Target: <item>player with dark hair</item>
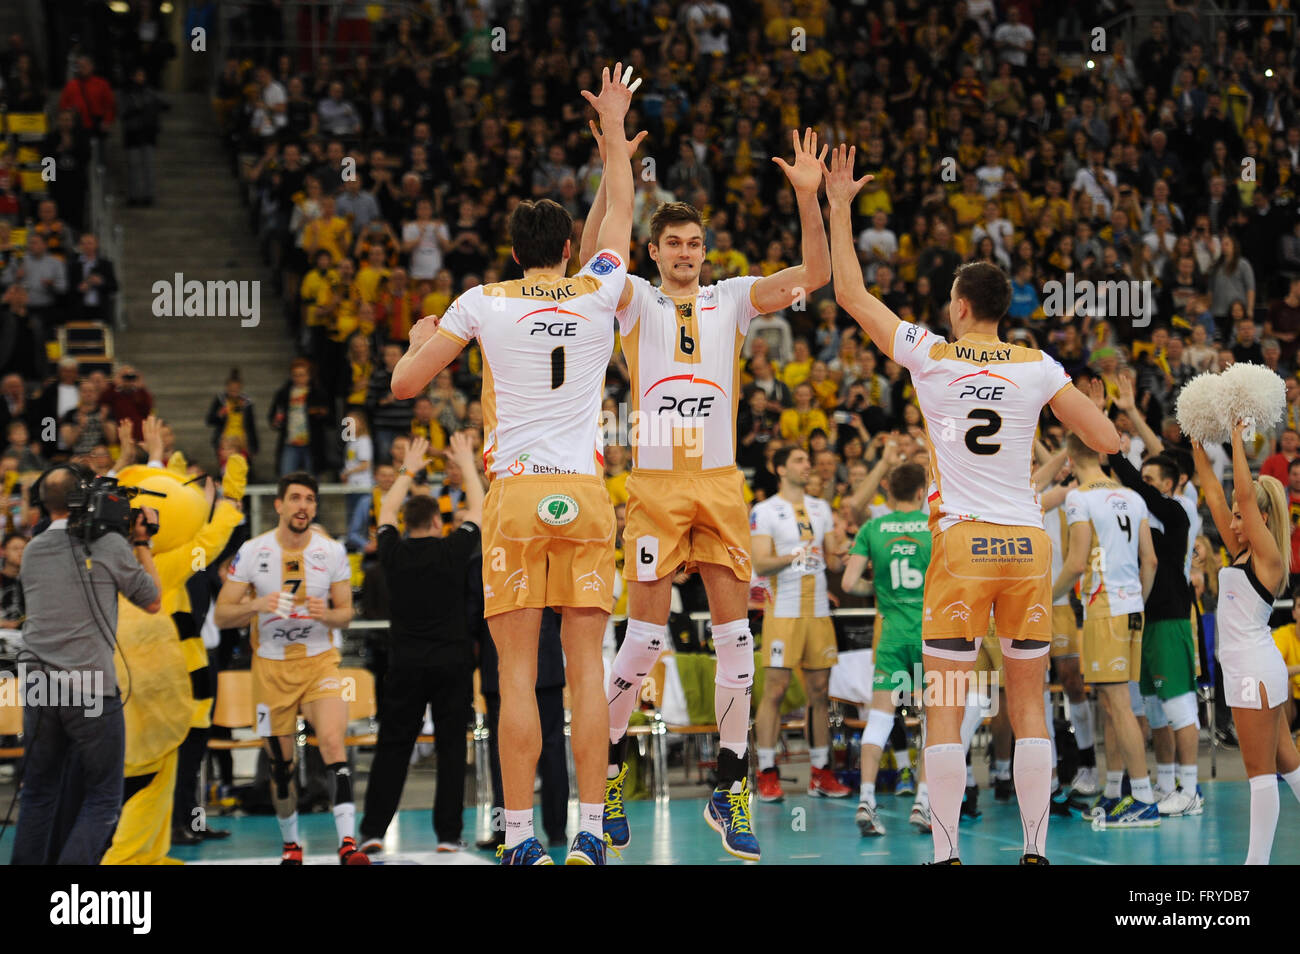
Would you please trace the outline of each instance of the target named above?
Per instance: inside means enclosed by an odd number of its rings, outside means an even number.
[[[1031,478],[1033,438],[1044,405],[1091,446],[1108,453],[1118,450],[1119,436],[1113,424],[1073,385],[1060,364],[1039,350],[1001,342],[996,332],[1010,302],[1011,286],[1003,272],[990,263],[971,263],[956,270],[947,311],[955,340],[949,343],[923,327],[901,320],[865,287],[854,243],[851,203],[873,176],[853,177],[856,148],[841,145],[824,173],[828,200],[836,299],[884,353],[909,371],[926,424],[932,482],[928,496],[933,555],[926,575],[922,626],[925,669],[947,688],[970,677],[992,611],[1004,658],[1009,715],[1016,738],[1014,778],[1024,833],[1023,863],[1043,863],[1052,776],[1052,752],[1044,714],[1043,689],[1051,640],[1050,545]],[[943,693],[927,711],[926,771],[930,790],[935,863],[958,863],[957,829],[966,773],[960,730],[967,697],[964,688]]]
[[[283,839],[282,865],[301,865],[303,854],[298,831],[295,737],[299,710],[315,730],[328,778],[342,865],[369,865],[369,857],[358,850],[355,840],[355,806],[345,744],[347,705],[339,672],[340,653],[334,645],[331,630],[348,626],[353,618],[351,568],[343,545],[314,531],[318,489],[316,479],[306,472],[292,472],[280,478],[274,503],[279,519],[277,527],[244,543],[235,556],[214,609],[214,624],[221,629],[249,626],[253,653],[252,676],[257,732],[264,739],[272,770],[272,798]]]

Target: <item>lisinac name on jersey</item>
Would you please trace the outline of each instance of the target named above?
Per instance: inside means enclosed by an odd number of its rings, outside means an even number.
[[[626,262],[614,250],[603,249],[573,276],[538,276],[476,287],[460,295],[446,311],[437,332],[463,345],[477,337],[483,354],[482,406],[484,419],[484,457],[490,478],[540,474],[599,474],[603,472],[603,440],[600,424],[600,407],[606,370],[614,347],[614,313],[626,282]]]

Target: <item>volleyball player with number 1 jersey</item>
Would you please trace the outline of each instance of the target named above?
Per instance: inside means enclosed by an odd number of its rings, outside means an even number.
[[[501,688],[500,747],[505,809],[504,864],[533,865],[553,863],[533,831],[533,782],[542,741],[534,691],[541,615],[547,605],[561,610],[567,681],[572,705],[572,740],[580,804],[580,828],[565,863],[605,864],[602,788],[607,724],[600,645],[613,600],[615,515],[602,479],[603,449],[599,418],[605,371],[613,349],[614,311],[626,281],[626,260],[631,238],[632,173],[624,120],[635,84],[619,63],[612,76],[605,68],[599,97],[582,91],[599,115],[608,153],[602,187],[609,190],[613,207],[595,235],[602,249],[574,276],[566,277],[573,220],[561,205],[548,200],[522,202],[511,215],[510,230],[515,258],[524,270],[524,278],[471,289],[456,300],[441,321],[427,316],[411,330],[411,349],[394,370],[392,389],[398,398],[413,397],[475,337],[483,353],[484,455],[491,484],[485,501],[482,534],[485,615],[498,650]]]
[[[1001,639],[1010,719],[1017,739],[1014,775],[1024,834],[1023,864],[1043,863],[1051,785],[1052,757],[1044,713],[1043,688],[1051,639],[1050,548],[1031,474],[1033,436],[1043,407],[1048,404],[1066,427],[1106,453],[1118,450],[1119,436],[1111,423],[1072,383],[1059,364],[1040,351],[999,341],[996,330],[1010,303],[1010,282],[996,266],[977,262],[959,268],[950,291],[948,314],[955,342],[947,342],[928,329],[903,321],[865,289],[852,231],[852,201],[871,176],[853,179],[856,149],[841,145],[833,154],[831,168],[824,170],[829,206],[836,301],[855,318],[878,349],[909,370],[926,425],[931,462],[930,516],[932,556],[926,576],[922,628],[925,665],[945,689],[927,710],[926,762],[936,863],[958,864],[957,827],[966,773],[960,734],[967,684],[992,612]]]

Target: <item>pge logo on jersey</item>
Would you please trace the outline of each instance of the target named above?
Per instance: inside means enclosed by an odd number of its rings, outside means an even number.
[[[590,267],[592,272],[597,275],[606,275],[611,273],[621,265],[620,260],[610,252],[603,252],[591,261]]]
[[[554,494],[543,498],[538,504],[537,515],[546,524],[552,526],[561,526],[572,522],[578,516],[579,508],[575,499],[566,495]]]

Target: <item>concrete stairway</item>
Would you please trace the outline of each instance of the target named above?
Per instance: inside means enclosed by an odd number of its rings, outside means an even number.
[[[209,468],[216,464],[209,431],[203,422],[211,397],[222,390],[231,367],[241,368],[246,392],[254,401],[261,447],[257,460],[260,479],[274,476],[274,435],[265,424],[272,393],[285,381],[294,351],[286,332],[280,298],[271,291],[269,269],[262,263],[227,156],[217,135],[206,95],[168,93],[172,109],[165,115],[156,155],[156,198],[154,207],[141,209],[125,207],[125,164],[118,130],[110,150],[118,220],[124,231],[122,261],[127,329],[116,334],[117,359],[135,364],[154,396],[157,412],[172,424],[179,448],[193,461]],[[255,327],[242,327],[240,317],[155,317],[153,283],[172,282],[179,271],[186,281],[260,281],[260,323]]]

